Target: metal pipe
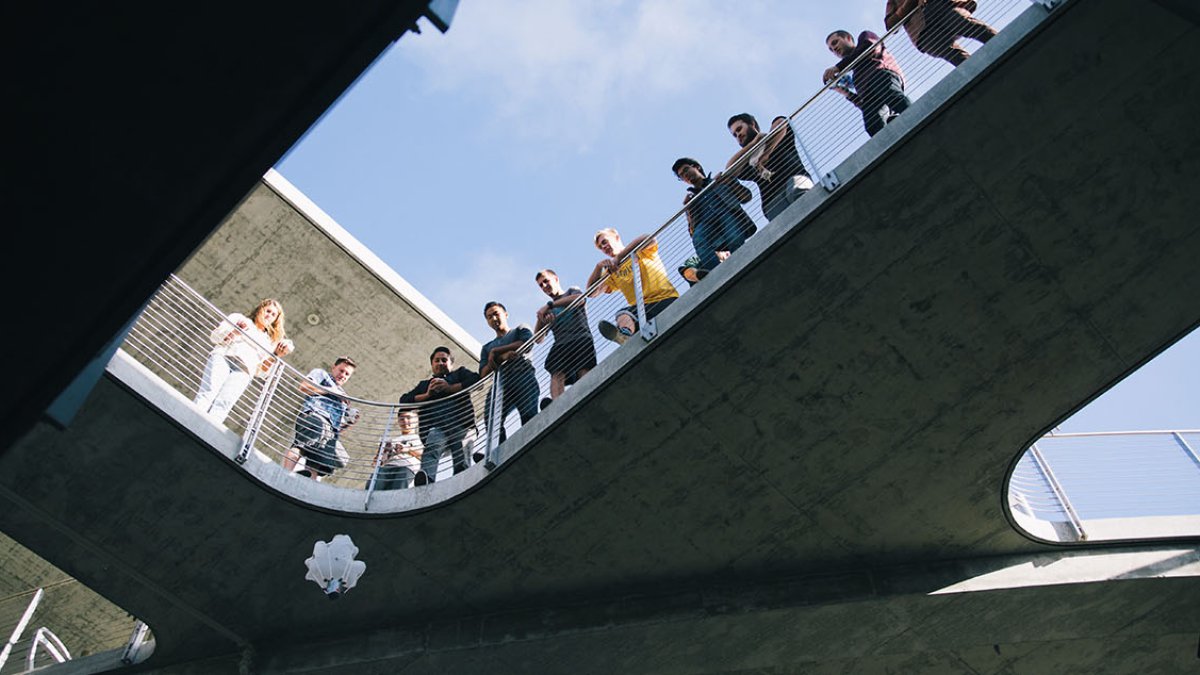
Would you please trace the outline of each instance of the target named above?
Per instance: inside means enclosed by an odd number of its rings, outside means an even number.
[[[38,588],[17,625],[14,629],[8,641],[2,650],[0,650],[0,670],[4,666],[11,652],[13,647],[23,633],[44,595],[44,589]]]
[[[397,412],[394,406],[389,409],[389,415],[378,448],[373,470],[368,483],[367,492],[364,502],[364,510],[368,510],[370,500],[376,485],[378,473],[382,464],[385,449],[394,419],[396,418]]]
[[[1039,469],[1046,478],[1054,495],[1063,509],[1076,533],[1077,540],[1086,542],[1087,536],[1082,526],[1082,522],[1062,487],[1039,449],[1035,443],[1029,450]]]
[[[259,398],[248,422],[243,438],[243,444],[234,460],[239,464],[245,463],[254,447],[260,428],[272,399],[282,373],[281,360],[276,360],[272,365],[268,374]]]

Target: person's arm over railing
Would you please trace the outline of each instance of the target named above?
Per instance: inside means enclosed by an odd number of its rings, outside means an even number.
[[[587,287],[591,289],[588,294],[588,297],[596,297],[604,293],[611,292],[611,288],[607,283],[601,284],[601,280],[611,274],[615,267],[611,259],[605,258],[597,263],[587,282]]]
[[[519,340],[502,346],[493,348],[489,353],[486,362],[482,365],[478,374],[479,379],[487,376],[513,355],[518,353],[525,344],[533,339],[533,332],[524,324],[514,329],[517,333]]]
[[[785,116],[777,116],[772,123],[771,131],[768,134],[763,152],[757,163],[757,168],[764,169],[772,153],[779,145],[786,136],[786,132],[783,129],[788,126],[788,118]]]
[[[431,398],[428,391],[430,383],[436,378],[429,378],[431,379],[421,381],[411,390],[402,395],[399,400],[402,403],[418,403],[427,401]]]
[[[884,23],[886,28],[890,30],[898,24],[902,23],[911,12],[920,4],[920,0],[886,0]]]
[[[752,199],[753,195],[750,190],[731,175],[724,172],[720,172],[714,177],[713,181],[727,185],[731,190],[740,203],[747,203]]]

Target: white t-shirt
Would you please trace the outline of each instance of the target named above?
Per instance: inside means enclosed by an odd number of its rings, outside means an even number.
[[[387,450],[387,455],[382,465],[410,468],[414,473],[420,469],[420,454],[423,450],[423,446],[416,432],[395,437],[390,440]]]
[[[262,361],[274,352],[275,344],[265,330],[259,329],[255,323],[240,313],[233,313],[211,333],[210,340],[218,346],[213,350],[226,356],[240,361],[251,375],[261,375],[259,369]],[[237,321],[246,321],[249,325],[244,335],[236,327]]]

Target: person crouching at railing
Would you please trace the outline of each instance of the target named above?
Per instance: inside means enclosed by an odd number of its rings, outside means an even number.
[[[519,349],[533,338],[533,330],[525,323],[510,329],[508,323],[508,314],[504,305],[496,301],[490,301],[484,306],[484,317],[489,326],[496,333],[496,338],[482,346],[478,372],[481,379],[498,370],[501,387],[501,408],[498,434],[500,443],[506,441],[505,418],[515,408],[518,412],[523,426],[538,412],[540,388],[528,352],[521,353]],[[484,414],[488,425],[491,421],[493,390],[488,396]],[[475,461],[481,461],[483,457],[474,457]]]
[[[636,258],[639,266],[644,306],[647,319],[653,319],[679,297],[678,292],[670,281],[662,261],[658,254],[658,243],[648,235],[641,235],[627,245],[623,244],[618,232],[612,228],[605,228],[595,233],[594,245],[608,257],[598,262],[588,280],[588,287],[593,289],[589,296],[594,297],[602,293],[622,292],[629,305],[615,313],[616,325],[606,320],[599,321],[598,327],[601,334],[608,339],[622,344],[639,329],[637,301],[632,267],[633,253],[636,248]],[[605,283],[596,285],[603,278]]]
[[[681,275],[690,283],[696,283],[711,271],[756,232],[757,228],[741,206],[753,198],[750,190],[731,177],[719,173],[715,179],[705,173],[697,160],[685,157],[675,161],[671,169],[676,177],[689,185],[683,202],[690,235],[697,254],[694,265],[690,264],[681,269]]]
[[[337,358],[328,371],[320,368],[313,369],[299,385],[300,392],[306,395],[301,411],[296,420],[294,441],[283,462],[284,469],[290,471],[295,468],[300,457],[304,457],[304,467],[297,474],[318,480],[346,466],[346,460],[338,451],[339,436],[358,421],[359,413],[357,409],[348,407],[344,386],[356,370],[356,364],[351,358],[343,356]]]
[[[540,406],[543,409],[564,392],[565,388],[575,383],[597,365],[597,357],[588,319],[585,301],[580,299],[584,291],[575,285],[563,291],[558,275],[550,268],[538,272],[535,278],[539,288],[551,299],[538,310],[535,330],[539,342],[545,337],[541,332],[545,326],[549,326],[554,336],[554,342],[545,360],[545,369],[550,375],[550,397],[542,399]],[[581,301],[573,307],[568,308],[575,300]]]
[[[248,317],[239,313],[230,314],[210,335],[210,341],[216,345],[207,358],[201,382],[193,402],[216,423],[223,423],[235,404],[248,386],[253,376],[265,376],[276,358],[290,354],[294,348],[293,342],[285,337],[284,312],[278,300],[268,298],[261,301]]]
[[[457,474],[469,468],[463,443],[469,430],[475,426],[474,411],[469,394],[453,396],[480,380],[479,375],[463,366],[451,371],[454,361],[448,347],[438,346],[430,356],[432,376],[420,382],[411,390],[400,397],[400,403],[430,403],[418,409],[419,437],[424,449],[420,469],[414,477],[414,485],[420,486],[436,481],[441,456],[448,448],[453,462],[453,473]]]
[[[400,435],[391,438],[384,444],[382,462],[377,475],[376,490],[402,489],[410,486],[419,470],[424,447],[418,433],[418,413],[414,410],[401,410],[398,415]],[[370,480],[365,487],[369,489]]]
[[[739,180],[754,181],[759,188],[763,213],[768,221],[773,219],[815,185],[800,160],[794,136],[787,117],[781,116],[775,118],[769,133],[762,133],[755,118],[746,112],[732,116],[727,123],[727,127],[741,148],[728,160],[726,170],[736,169],[734,176]]]
[[[911,102],[905,93],[904,77],[899,65],[876,34],[870,31],[861,32],[856,43],[852,35],[844,30],[837,30],[829,34],[826,40],[826,47],[841,60],[836,65],[826,69],[823,74],[823,82],[827,84],[848,68],[853,68],[848,74],[852,86],[848,87],[840,83],[832,88],[861,110],[865,130],[869,136],[873,136],[883,129],[885,124],[908,108]]]
[[[977,7],[975,0],[886,0],[884,24],[889,30],[909,16],[903,27],[918,50],[929,55],[946,60],[956,66],[965,61],[970,54],[958,43],[958,38],[965,37],[985,43],[997,34],[996,30],[972,16]]]

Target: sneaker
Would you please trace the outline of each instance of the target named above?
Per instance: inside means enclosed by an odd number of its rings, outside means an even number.
[[[423,471],[419,471],[414,475],[413,484],[415,486],[422,486],[428,484],[428,478],[427,474]]]
[[[543,411],[551,404],[553,400],[549,397],[545,397],[541,399],[539,406],[539,411]]]
[[[624,344],[632,334],[624,329],[620,329],[614,324],[606,320],[601,320],[598,325],[599,331],[603,337],[619,344]]]
[[[478,452],[473,453],[472,457],[473,463],[477,464],[482,463],[485,458],[485,454],[480,451],[476,451]]]

